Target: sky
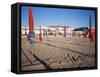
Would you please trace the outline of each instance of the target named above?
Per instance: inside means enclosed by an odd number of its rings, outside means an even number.
[[[91,14],[92,20],[92,26],[95,26],[95,11],[93,10],[89,10],[73,9],[56,8],[52,8],[38,7],[32,7],[33,19],[34,17],[34,23],[35,27],[45,26],[52,25],[61,25],[65,26],[78,27],[89,27],[89,18]],[[21,24],[22,28],[24,26],[28,26],[29,24],[28,20],[29,18],[28,14],[29,12],[29,6],[22,6],[21,9]]]

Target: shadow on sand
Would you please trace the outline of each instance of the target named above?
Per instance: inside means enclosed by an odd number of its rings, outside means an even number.
[[[42,60],[30,51],[29,50],[30,54],[32,54],[34,58],[42,64],[45,68],[46,70],[50,69],[48,70],[52,69],[49,65]]]
[[[90,57],[96,57],[93,55],[87,54],[74,50],[71,49],[58,46],[47,43],[39,42],[46,45],[51,46],[65,50],[67,50],[71,52],[79,54]]]
[[[37,59],[41,64],[44,64],[42,65],[46,68],[44,69],[48,69],[46,70],[50,69],[48,70],[52,69],[49,65],[39,58],[34,54],[33,53],[33,57]]]

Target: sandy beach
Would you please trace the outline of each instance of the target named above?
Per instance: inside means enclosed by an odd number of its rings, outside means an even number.
[[[22,37],[21,48],[22,48],[21,55],[21,70],[25,71],[30,70],[40,70],[57,69],[64,69],[69,68],[86,67],[90,67],[95,66],[95,43],[92,42],[91,43],[90,38],[78,37],[68,37],[64,38],[63,36],[59,37],[61,36],[54,37],[56,36],[44,36],[42,41],[38,41],[40,40],[36,38],[35,41],[36,41],[34,45],[34,46],[29,43],[29,41],[28,41],[26,36],[22,36],[21,39]]]

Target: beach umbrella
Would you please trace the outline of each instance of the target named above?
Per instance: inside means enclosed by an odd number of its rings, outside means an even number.
[[[42,37],[41,26],[40,27],[40,31],[39,36],[39,40],[42,41]]]
[[[34,26],[34,19],[32,18],[34,18],[32,13],[32,9],[33,8],[29,7],[29,32],[27,36],[28,40],[30,43],[30,44],[34,45],[35,41],[35,37]]]
[[[90,14],[89,21],[89,37],[91,40],[91,16]]]
[[[95,34],[94,36],[94,31],[92,31],[92,24],[91,26],[92,22],[92,18],[90,14],[89,21],[89,28],[90,26],[89,32],[89,36],[92,42],[94,41],[94,40]]]
[[[34,23],[32,11],[32,8],[30,6],[29,11],[29,30],[30,32],[34,32]]]
[[[64,26],[64,37],[66,37],[66,26]]]
[[[25,35],[27,35],[27,30],[25,26]]]

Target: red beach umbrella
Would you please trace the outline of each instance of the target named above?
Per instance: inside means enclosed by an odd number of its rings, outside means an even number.
[[[32,12],[32,8],[30,6],[29,11],[29,32],[34,32],[34,21]]]

